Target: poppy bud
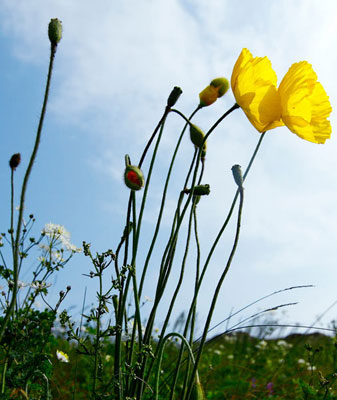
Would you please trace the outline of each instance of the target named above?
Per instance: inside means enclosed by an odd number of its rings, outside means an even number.
[[[222,97],[228,90],[229,88],[229,82],[226,78],[222,77],[214,79],[213,79],[210,84],[211,86],[215,87],[218,91],[218,98]]]
[[[61,21],[56,18],[52,19],[51,20],[48,27],[48,33],[49,39],[52,45],[55,46],[59,43],[62,37],[62,25]]]
[[[202,185],[198,185],[194,187],[193,194],[194,196],[198,196],[209,195],[210,193],[210,186],[209,184],[206,184]],[[191,189],[186,189],[185,188],[184,193],[188,194],[193,190]]]
[[[240,190],[241,189],[243,188],[243,179],[241,170],[241,166],[239,165],[235,165],[231,168],[233,175],[234,179]]]
[[[220,77],[222,78],[217,78],[212,80],[209,86],[208,86],[199,94],[200,104],[198,104],[202,107],[208,106],[214,103],[218,98],[223,96],[227,91],[229,87],[229,83],[227,79]]]
[[[167,102],[167,106],[170,108],[174,106],[178,100],[180,96],[182,93],[182,89],[179,87],[175,86],[169,96]]]
[[[134,166],[128,165],[125,170],[124,175],[124,180],[127,187],[133,190],[140,190],[144,185],[144,177],[142,171],[136,166]]]
[[[192,142],[196,147],[200,148],[203,142],[205,135],[203,131],[197,126],[193,124],[190,124],[190,137]],[[204,144],[205,146],[205,143]]]
[[[203,91],[199,93],[199,97],[200,101],[199,106],[203,107],[208,106],[212,104],[217,100],[218,96],[218,92],[216,88],[210,85],[203,90]]]
[[[10,167],[12,170],[16,170],[21,161],[21,154],[19,153],[13,154],[9,162]]]

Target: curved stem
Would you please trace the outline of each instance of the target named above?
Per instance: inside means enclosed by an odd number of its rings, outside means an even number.
[[[184,336],[176,332],[172,332],[172,333],[167,334],[162,341],[159,353],[159,359],[157,368],[156,372],[155,383],[156,381],[155,388],[155,400],[158,400],[159,384],[159,375],[161,368],[162,359],[164,347],[167,341],[171,336],[175,336],[180,338],[186,347],[187,349],[192,362],[194,364],[195,362],[192,350],[188,342]]]

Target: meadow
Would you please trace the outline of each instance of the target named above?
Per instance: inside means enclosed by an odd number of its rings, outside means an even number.
[[[270,338],[275,328],[269,328],[263,327],[258,333],[260,337],[254,336],[247,332],[239,332],[217,336],[206,345],[199,369],[200,378],[204,393],[205,399],[219,400],[232,399],[287,399],[302,400],[337,399],[337,347],[336,338],[316,332],[307,334],[290,334],[284,338]],[[88,399],[92,382],[90,374],[92,360],[87,356],[77,353],[77,346],[66,341],[61,335],[51,341],[49,349],[51,354],[56,354],[56,349],[62,348],[69,354],[70,362],[65,364],[54,358],[54,368],[51,389],[54,399]],[[170,392],[172,373],[179,349],[177,342],[173,340],[167,350],[162,366],[160,399],[167,399]],[[108,381],[113,363],[113,344],[106,343],[103,354],[102,381]],[[175,398],[179,399],[184,382],[178,382]]]

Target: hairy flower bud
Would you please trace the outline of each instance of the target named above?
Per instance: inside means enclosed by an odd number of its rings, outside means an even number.
[[[231,168],[233,175],[235,181],[239,188],[240,189],[244,188],[243,187],[243,179],[241,170],[241,166],[237,164]]]
[[[144,177],[142,172],[141,169],[136,166],[134,166],[128,165],[125,169],[124,176],[124,180],[127,187],[133,190],[140,190],[144,185]]]
[[[13,154],[9,162],[10,167],[12,170],[16,170],[16,169],[19,165],[21,161],[21,154],[19,153],[15,153],[17,154]]]
[[[218,90],[218,98],[222,97],[228,90],[229,88],[229,82],[226,78],[222,77],[214,79],[213,79],[210,84],[212,86]]]
[[[52,19],[51,20],[48,27],[48,33],[49,39],[52,45],[55,46],[59,43],[62,37],[62,25],[61,21],[56,18]]]
[[[217,78],[212,80],[210,84],[201,92],[199,94],[200,103],[199,106],[203,107],[208,106],[214,103],[218,98],[223,96],[227,91],[229,87],[229,83],[227,79],[222,77],[221,78]]]
[[[200,148],[203,142],[205,135],[201,128],[193,124],[190,124],[190,137],[192,142],[196,147]]]
[[[175,86],[171,92],[168,98],[167,102],[167,106],[171,108],[172,107],[175,105],[179,98],[182,93],[182,89],[179,87]]]

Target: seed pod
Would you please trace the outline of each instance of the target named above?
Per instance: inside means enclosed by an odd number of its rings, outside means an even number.
[[[237,164],[231,168],[233,175],[235,181],[239,188],[240,189],[244,188],[243,187],[243,179],[241,170],[241,166]]]
[[[48,33],[49,39],[52,45],[55,46],[59,43],[62,37],[62,25],[61,21],[56,18],[52,19],[51,20],[48,27]]]
[[[16,170],[16,169],[19,165],[21,161],[21,154],[19,153],[15,153],[17,154],[13,154],[9,162],[10,167],[12,170]]]
[[[144,177],[142,171],[137,166],[133,166],[129,165],[125,168],[124,176],[124,180],[127,187],[133,190],[140,190],[144,185]]]
[[[169,96],[167,102],[167,106],[171,108],[172,107],[175,105],[179,98],[182,93],[182,89],[179,87],[175,86]]]

